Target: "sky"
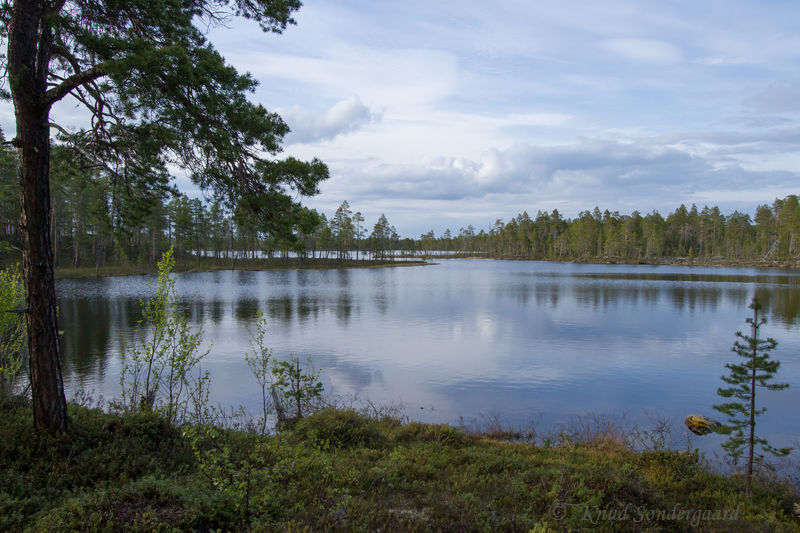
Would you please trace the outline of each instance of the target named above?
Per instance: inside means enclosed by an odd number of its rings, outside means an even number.
[[[321,195],[303,201],[330,216],[344,199],[365,217],[369,228],[383,212],[403,237],[464,227],[489,228],[496,220],[556,209],[569,219],[596,206],[625,214],[657,210],[665,216],[681,204],[718,205],[726,215],[736,210],[752,214],[758,205],[799,192],[800,150],[800,4],[793,1],[588,1],[534,2],[518,0],[472,1],[307,0],[295,17],[298,23],[279,35],[262,33],[255,24],[236,19],[209,31],[209,40],[239,71],[249,71],[260,83],[251,99],[280,114],[293,130],[285,139],[285,154],[307,159],[318,157],[329,165],[331,177],[321,185]],[[9,132],[10,110],[0,111],[0,124]],[[178,182],[189,194],[197,193],[185,179]]]

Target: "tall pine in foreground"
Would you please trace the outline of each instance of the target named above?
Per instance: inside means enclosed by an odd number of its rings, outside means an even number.
[[[762,450],[777,456],[785,456],[790,452],[790,448],[773,448],[766,440],[755,435],[756,417],[765,412],[766,408],[756,409],[756,386],[771,390],[783,390],[790,385],[770,383],[780,366],[780,362],[770,359],[769,352],[777,348],[777,341],[770,337],[764,339],[760,337],[760,329],[767,321],[758,298],[754,296],[749,308],[753,310],[753,317],[745,319],[751,329],[749,337],[740,331],[736,333],[737,338],[731,350],[746,360],[742,364],[729,363],[725,365],[731,373],[721,378],[731,387],[719,388],[718,395],[724,398],[730,398],[734,400],[713,407],[728,416],[728,423],[718,431],[731,436],[722,446],[737,463],[747,450],[745,469],[745,486],[747,497],[751,498],[751,489],[755,447],[759,446]]]
[[[0,79],[7,79],[10,92],[3,90],[1,96],[13,99],[17,127],[12,144],[18,150],[21,197],[20,237],[24,278],[34,426],[55,431],[67,428],[67,413],[61,371],[50,231],[51,203],[49,182],[51,131],[57,131],[77,153],[96,163],[120,193],[151,191],[155,196],[169,188],[168,163],[183,168],[195,183],[232,208],[246,209],[266,225],[282,225],[286,217],[296,217],[301,208],[296,198],[318,193],[318,183],[328,177],[327,167],[317,159],[306,163],[293,158],[277,159],[288,126],[275,114],[246,99],[257,83],[250,76],[238,74],[206,40],[204,31],[238,16],[256,21],[265,32],[279,33],[294,22],[292,15],[302,4],[297,0],[0,0],[0,41],[8,44]],[[91,118],[76,132],[51,122],[51,108],[65,98],[85,108]]]

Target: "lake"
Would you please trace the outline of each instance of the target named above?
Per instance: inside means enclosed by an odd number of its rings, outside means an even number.
[[[354,394],[378,404],[402,403],[405,414],[415,420],[452,423],[494,415],[511,424],[535,423],[544,432],[591,412],[647,426],[653,417],[672,417],[677,427],[688,413],[702,413],[723,420],[711,407],[722,400],[716,395],[726,363],[741,360],[731,350],[736,330],[747,330],[748,305],[756,290],[764,303],[769,321],[762,331],[780,342],[772,356],[782,362],[776,381],[790,383],[790,390],[758,393],[757,400],[770,409],[758,421],[758,432],[779,446],[798,444],[800,418],[793,413],[800,400],[800,274],[772,269],[591,264],[455,259],[428,266],[367,269],[268,271],[232,271],[178,274],[176,289],[194,327],[203,329],[205,344],[211,350],[202,366],[211,372],[212,401],[245,408],[257,415],[261,392],[244,359],[259,309],[265,313],[269,324],[268,343],[276,357],[295,356],[319,369],[328,390],[340,395]],[[152,276],[57,281],[67,396],[80,389],[107,400],[119,396],[120,351],[122,338],[133,338],[139,316],[139,299],[150,296]],[[722,442],[723,436],[704,437],[704,444]]]

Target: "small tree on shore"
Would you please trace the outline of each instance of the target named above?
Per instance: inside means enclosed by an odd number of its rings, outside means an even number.
[[[202,331],[193,332],[186,318],[178,307],[175,280],[170,276],[175,264],[172,247],[162,257],[158,264],[158,276],[155,292],[148,301],[140,301],[143,317],[139,323],[140,339],[124,347],[123,366],[120,379],[123,405],[130,410],[155,410],[163,415],[170,426],[186,421],[189,405],[203,399],[207,392],[208,374],[196,368],[207,352],[199,352],[202,341]],[[195,404],[195,412],[201,410]]]
[[[286,414],[294,421],[304,417],[304,410],[306,414],[313,408],[313,402],[320,398],[324,390],[323,384],[319,379],[319,373],[313,369],[305,371],[301,368],[299,359],[290,356],[289,360],[274,362],[272,368],[274,379],[273,389],[279,397],[287,403],[286,407],[294,412],[294,416]],[[280,419],[279,423],[284,422]]]
[[[261,387],[262,411],[262,415],[258,422],[261,434],[265,434],[268,417],[270,413],[268,401],[268,392],[272,387],[272,373],[271,369],[274,362],[271,349],[266,345],[267,325],[266,319],[261,311],[259,311],[256,318],[256,331],[251,333],[251,347],[253,351],[245,354],[246,361],[252,373]]]
[[[25,326],[24,315],[16,309],[24,305],[24,292],[20,273],[16,267],[9,267],[0,271],[0,405],[9,399],[15,391],[16,381],[22,372],[25,344]]]
[[[747,449],[745,468],[745,487],[747,498],[751,498],[751,490],[755,445],[776,456],[785,456],[790,452],[791,448],[773,448],[766,440],[755,435],[756,417],[765,412],[766,408],[756,409],[756,386],[762,387],[768,390],[783,390],[790,385],[770,383],[781,363],[770,359],[769,352],[777,348],[777,341],[770,337],[763,339],[759,337],[760,329],[767,322],[758,299],[755,295],[749,307],[753,312],[753,317],[745,319],[751,329],[750,335],[745,335],[740,331],[736,333],[738,339],[731,350],[746,360],[741,364],[729,363],[725,365],[730,371],[729,376],[722,376],[722,380],[732,386],[718,389],[718,395],[724,398],[732,398],[736,399],[713,407],[728,416],[728,423],[720,428],[719,432],[731,436],[722,445],[736,463]]]

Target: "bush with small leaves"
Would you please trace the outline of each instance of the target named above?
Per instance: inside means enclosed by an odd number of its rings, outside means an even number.
[[[9,267],[0,271],[0,403],[7,401],[15,392],[18,379],[22,370],[25,346],[25,315],[18,309],[24,305],[24,292],[21,275],[18,269],[14,267]]]

